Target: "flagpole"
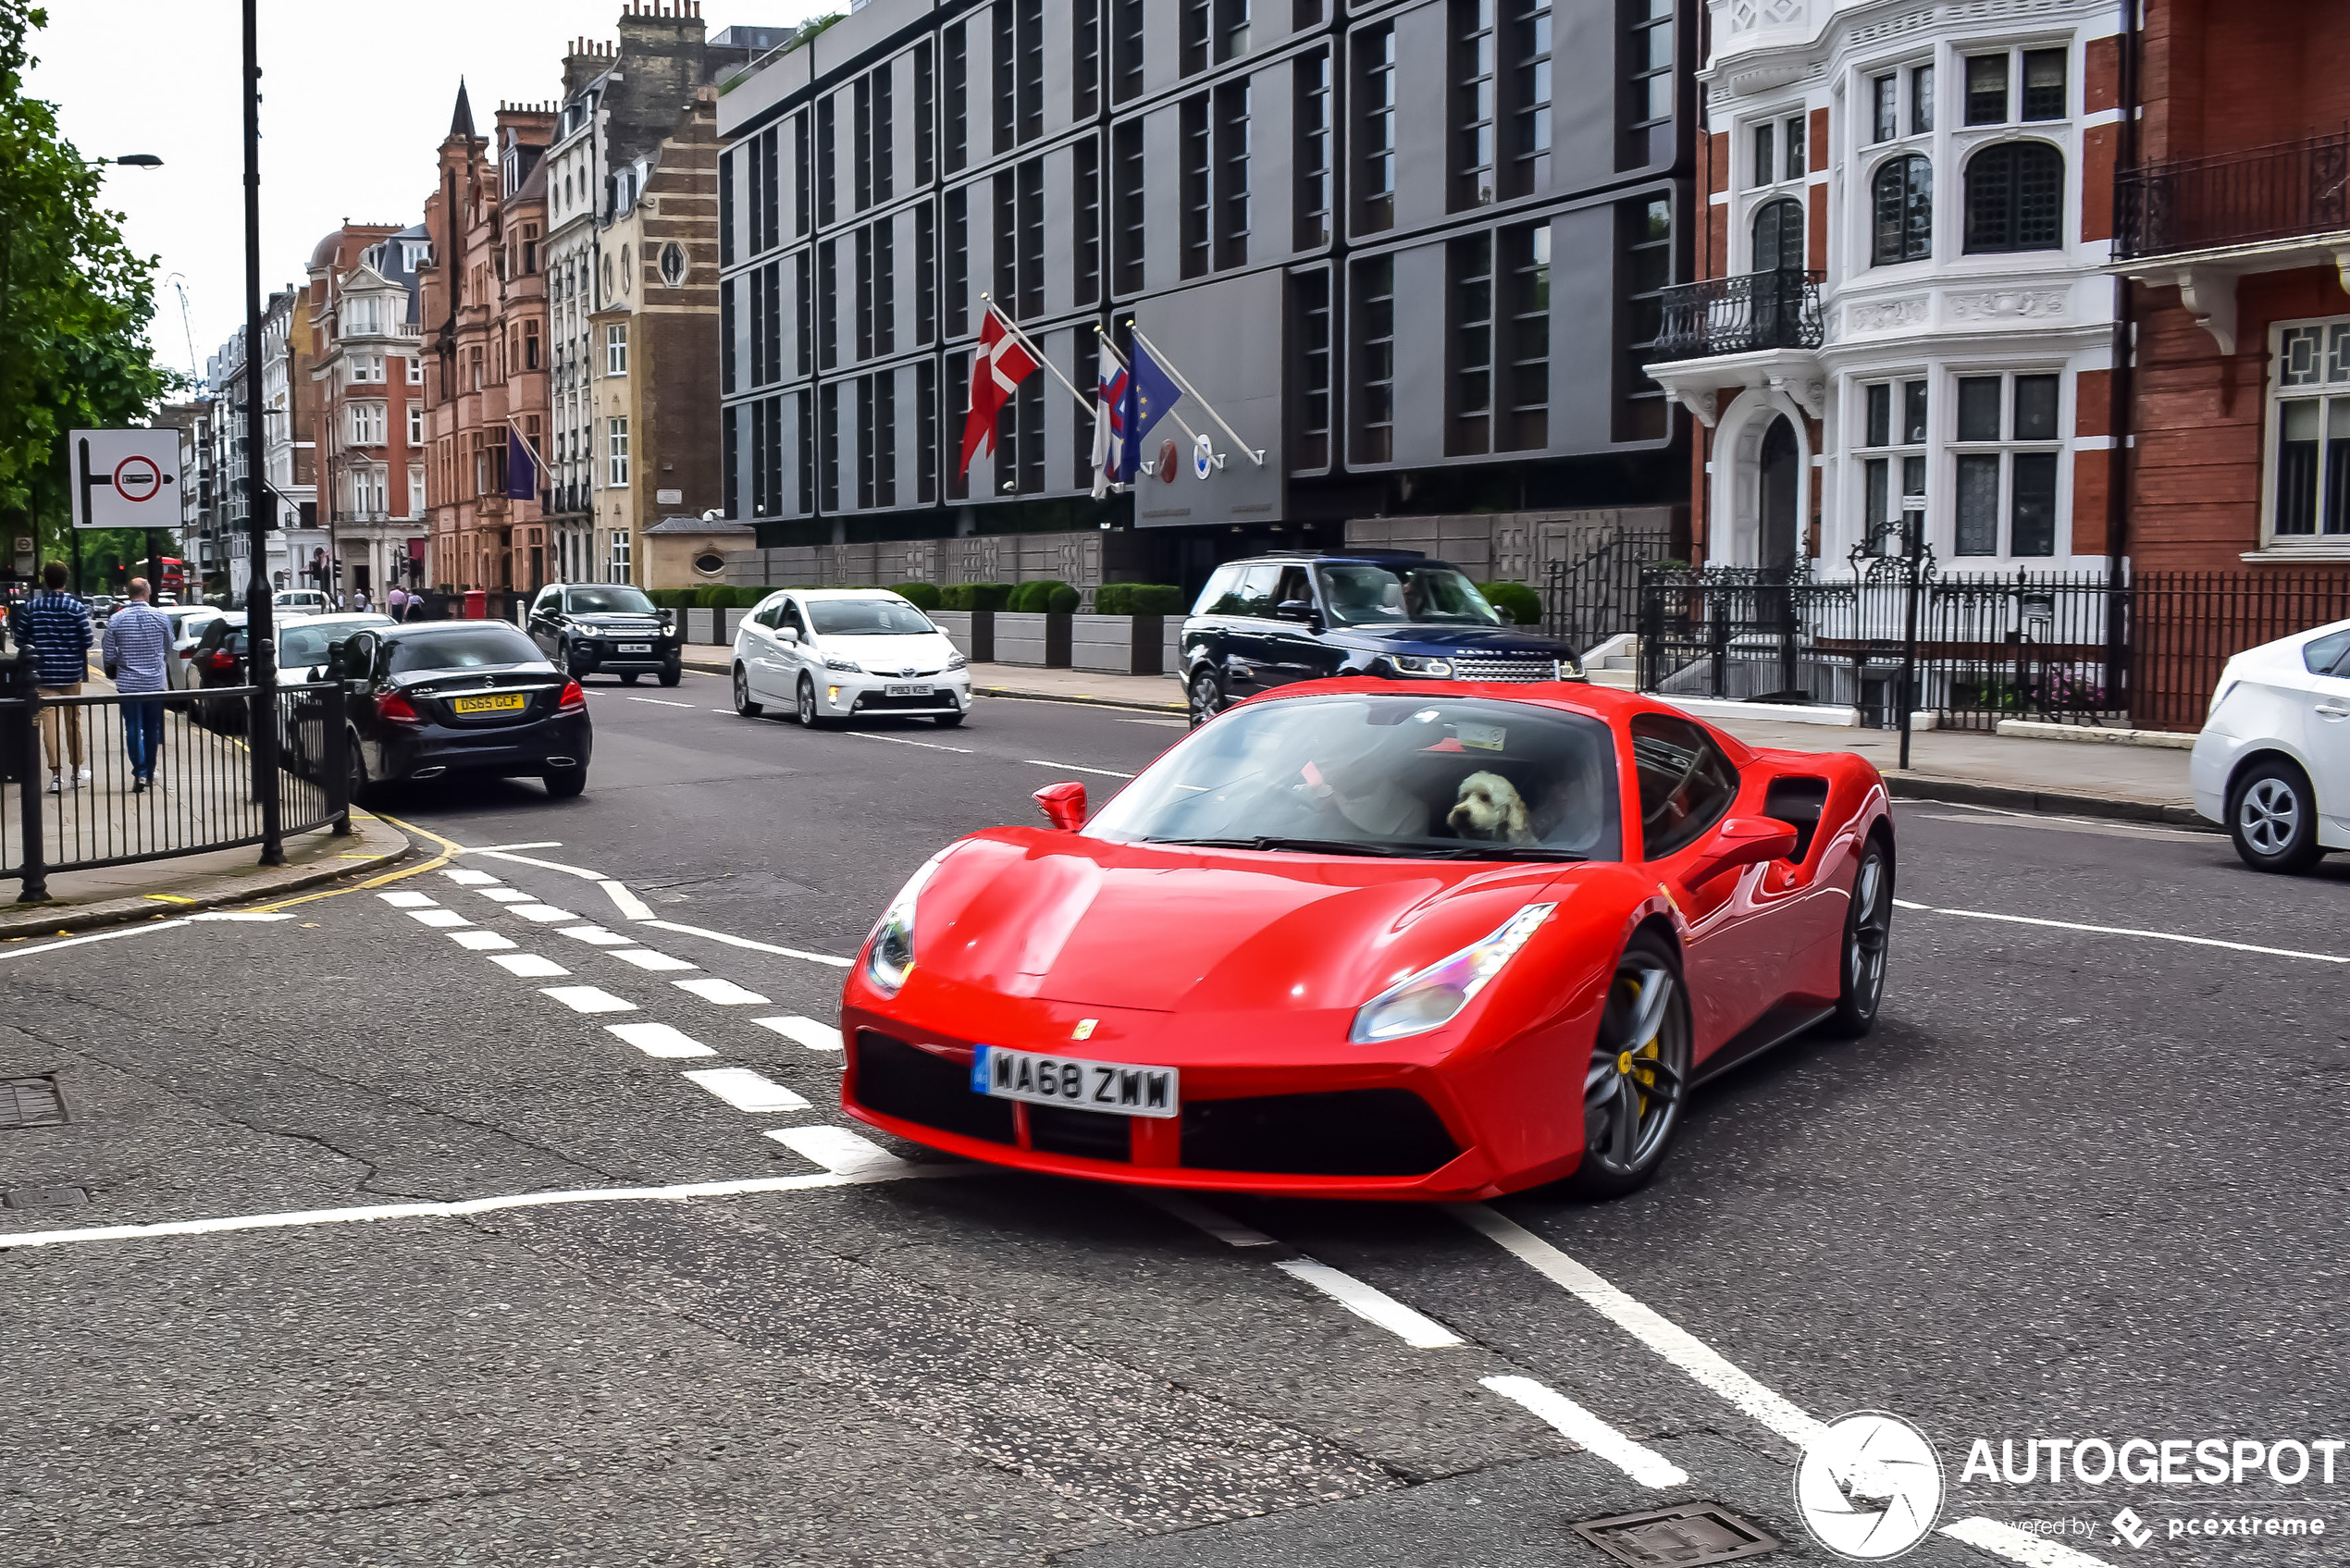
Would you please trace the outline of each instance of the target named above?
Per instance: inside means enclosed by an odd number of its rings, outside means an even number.
[[[1129,318],[1135,340],[1151,350],[1159,364],[1186,394],[1197,400],[1227,435],[1261,468],[1265,454],[1264,449],[1252,449],[1183,376],[1168,356],[1140,330],[1139,325]]]
[[[1095,323],[1096,336],[1106,342],[1111,354],[1117,359],[1122,368],[1132,371],[1131,362],[1117,349],[1114,341],[1104,328]],[[1163,416],[1170,419],[1185,431],[1186,436],[1195,444],[1200,437],[1175,410],[1170,407]]]

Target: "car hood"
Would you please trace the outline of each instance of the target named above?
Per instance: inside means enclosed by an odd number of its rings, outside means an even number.
[[[943,670],[956,651],[943,632],[919,634],[867,636],[818,636],[815,644],[821,652],[855,660],[867,673],[893,675],[901,672],[929,673]]]
[[[1357,1006],[1402,977],[1482,937],[1588,868],[1543,863],[1434,862],[1185,849],[1117,843],[1060,832],[1005,827],[976,835],[948,850],[919,895],[915,943],[917,973],[1004,995],[1138,1010],[1222,1012]]]
[[[1333,627],[1323,636],[1334,645],[1381,652],[1435,656],[1465,655],[1471,656],[1536,655],[1546,657],[1572,657],[1571,651],[1562,644],[1521,628],[1468,626],[1436,623],[1398,623]]]

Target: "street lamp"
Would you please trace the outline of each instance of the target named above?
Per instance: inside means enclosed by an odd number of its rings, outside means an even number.
[[[113,165],[152,169],[163,167],[164,160],[158,155],[148,154],[140,154],[109,158],[89,160],[88,167],[102,167]]]

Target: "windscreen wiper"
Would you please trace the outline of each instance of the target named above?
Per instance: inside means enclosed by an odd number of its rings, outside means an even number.
[[[1288,851],[1388,858],[1408,856],[1412,851],[1364,842],[1259,835],[1252,837],[1175,838],[1146,838],[1143,842],[1177,846],[1234,848],[1259,851]]]
[[[1539,846],[1483,844],[1436,848],[1414,852],[1425,858],[1461,860],[1522,860],[1577,862],[1589,860],[1590,857],[1575,851]]]

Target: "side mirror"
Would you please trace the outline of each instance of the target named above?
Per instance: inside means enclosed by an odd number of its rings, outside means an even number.
[[[1086,786],[1078,782],[1063,782],[1048,785],[1034,792],[1033,797],[1053,827],[1065,831],[1075,831],[1082,825],[1087,814]]]
[[[799,635],[796,627],[785,626],[775,629],[775,635],[780,641],[797,643],[799,639]]]
[[[1283,601],[1277,606],[1275,611],[1276,618],[1309,623],[1315,619],[1315,608],[1310,600],[1298,599]]]
[[[1792,857],[1800,838],[1796,827],[1768,817],[1730,817],[1719,823],[1683,881],[1691,887],[1725,870],[1751,864],[1759,864]]]

